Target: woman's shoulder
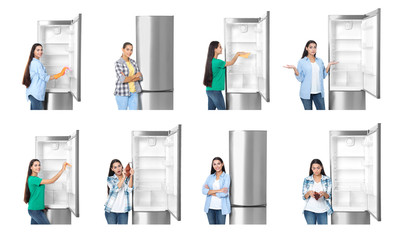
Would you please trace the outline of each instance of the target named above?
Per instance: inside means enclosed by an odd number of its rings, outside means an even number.
[[[117,65],[118,64],[122,64],[126,62],[120,57],[115,63]]]

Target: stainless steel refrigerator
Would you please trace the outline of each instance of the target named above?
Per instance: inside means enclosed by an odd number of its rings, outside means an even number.
[[[337,65],[331,66],[329,77],[329,110],[366,110],[366,92],[379,100],[380,96],[380,24],[381,26],[380,14],[381,10],[378,9],[374,11],[363,15],[329,15],[329,61],[340,61]]]
[[[377,221],[381,221],[381,123],[368,130],[350,131],[330,131],[330,152],[332,187],[332,205],[334,212],[332,215],[332,224],[370,224],[370,216],[373,216]]]
[[[42,44],[44,51],[41,60],[49,75],[53,75],[59,73],[65,65],[71,69],[63,76],[56,80],[50,80],[47,85],[44,106],[46,110],[73,110],[73,97],[80,102],[81,100],[81,29],[82,15],[80,14],[72,20],[61,20],[39,21],[37,29],[38,33],[38,42]]]
[[[170,214],[179,221],[181,220],[181,124],[168,131],[132,131],[132,160],[134,171],[134,184],[133,201],[132,224],[170,224]]]
[[[231,211],[230,218],[230,224],[266,224],[266,207],[267,203],[266,198],[267,158],[267,131],[229,131],[229,148],[230,170],[231,183],[230,190]]]
[[[73,167],[67,167],[65,171],[55,183],[46,185],[45,190],[45,206],[49,208],[46,213],[48,219],[51,224],[71,224],[71,213],[77,217],[79,217],[79,132],[78,130],[69,136],[38,136],[35,138],[36,150],[35,157],[40,160],[41,166],[39,177],[43,179],[49,179],[56,175],[61,169],[63,163],[66,162],[70,163]]]
[[[136,16],[136,60],[144,79],[141,83],[142,91],[140,95],[139,108],[145,110],[173,110],[173,104],[174,74],[173,70],[174,54],[174,16]]]
[[[225,60],[230,61],[237,52],[249,52],[251,55],[246,58],[239,57],[235,64],[226,68],[226,82],[225,86],[226,98],[226,106],[228,110],[261,110],[261,97],[268,103],[270,99],[270,53],[269,49],[270,45],[270,13],[268,10],[262,18],[226,18],[224,22],[225,30]]]

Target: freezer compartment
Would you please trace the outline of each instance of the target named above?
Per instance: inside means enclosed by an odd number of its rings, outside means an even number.
[[[338,211],[340,212],[334,211],[336,212],[332,213],[331,220],[332,224],[370,224],[370,214],[367,212],[350,212]]]
[[[140,93],[140,94],[138,106],[139,109],[144,110],[173,110],[173,93],[172,91],[166,92],[148,92],[144,91]]]
[[[360,68],[361,68],[359,64],[344,64],[337,67],[331,71],[330,76],[330,91],[362,91],[364,82],[363,81],[364,75]]]
[[[226,101],[227,109],[230,110],[260,110],[261,108],[261,97],[259,93],[227,93],[226,96]]]
[[[132,224],[170,224],[170,213],[167,211],[157,211],[153,212],[143,211],[145,212],[137,211],[132,211]]]
[[[71,93],[69,92],[46,92],[45,96],[44,105],[44,109],[47,110],[73,110],[73,97]]]
[[[232,210],[230,214],[230,224],[266,224],[266,213],[267,209],[265,206],[255,207],[240,207],[232,206]]]
[[[66,208],[67,209],[49,209],[46,211],[46,215],[51,225],[52,224],[71,224],[71,214],[70,210]]]
[[[366,108],[366,99],[365,92],[363,91],[329,91],[329,109],[332,110],[365,110]]]

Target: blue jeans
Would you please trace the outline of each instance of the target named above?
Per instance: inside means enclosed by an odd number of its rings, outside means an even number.
[[[111,213],[105,212],[105,216],[108,224],[128,224],[128,212],[126,213],[119,213],[109,212]]]
[[[208,220],[210,225],[211,224],[225,224],[226,216],[227,215],[222,215],[222,210],[217,210],[209,209],[208,213],[207,214]]]
[[[312,103],[313,101],[315,105],[317,110],[325,110],[325,107],[324,98],[323,98],[321,93],[317,93],[319,94],[311,94],[310,99],[303,99],[301,98],[302,103],[303,103],[305,111],[306,110],[312,110]]]
[[[216,110],[214,109],[222,110],[226,110],[225,108],[225,104],[223,94],[222,96],[222,91],[208,90],[206,93],[208,97],[208,110]]]
[[[35,98],[31,95],[28,96],[28,97],[31,103],[30,108],[32,110],[44,110],[43,103],[43,101],[40,101]]]
[[[304,210],[304,215],[308,225],[313,225],[317,223],[319,225],[324,224],[328,224],[327,217],[327,212],[321,213],[315,213],[310,211]]]
[[[131,91],[130,96],[119,96],[117,95],[115,96],[119,111],[120,110],[128,110],[126,109],[133,110],[137,110],[138,108],[138,93],[136,92],[132,93]]]
[[[31,217],[31,224],[50,224],[49,220],[47,218],[45,212],[44,214],[44,210],[28,210],[28,212]]]

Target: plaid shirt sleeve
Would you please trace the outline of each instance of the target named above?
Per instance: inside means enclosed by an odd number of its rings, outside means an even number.
[[[303,200],[306,200],[305,195],[308,191],[309,190],[309,186],[308,181],[305,177],[303,184],[302,192],[302,196]]]
[[[134,75],[135,74],[137,73],[140,72],[140,70],[137,64],[134,60],[130,59],[131,62],[134,67],[135,71]],[[141,73],[140,80],[138,81],[142,81],[143,79],[143,77]]]
[[[111,210],[116,199],[119,191],[120,191],[120,188],[118,188],[118,179],[112,177],[108,177],[107,180],[107,184],[110,188],[110,192],[107,200],[105,204],[105,211],[107,212],[111,212]],[[124,188],[125,194],[125,211],[128,212],[132,210],[132,200],[131,202],[132,194],[132,189],[134,188],[128,188],[129,178],[127,178],[124,183],[122,187]]]
[[[128,83],[124,83],[125,77],[128,76],[129,72],[128,68],[124,66],[118,61],[116,62],[115,63],[115,70],[117,78],[115,91],[114,94],[114,95],[123,96],[130,96],[129,86]],[[124,75],[120,74],[123,73]]]
[[[329,196],[328,200],[329,199],[333,198],[332,197],[332,182],[330,178],[328,177],[326,181],[326,187],[325,185],[326,192]]]

